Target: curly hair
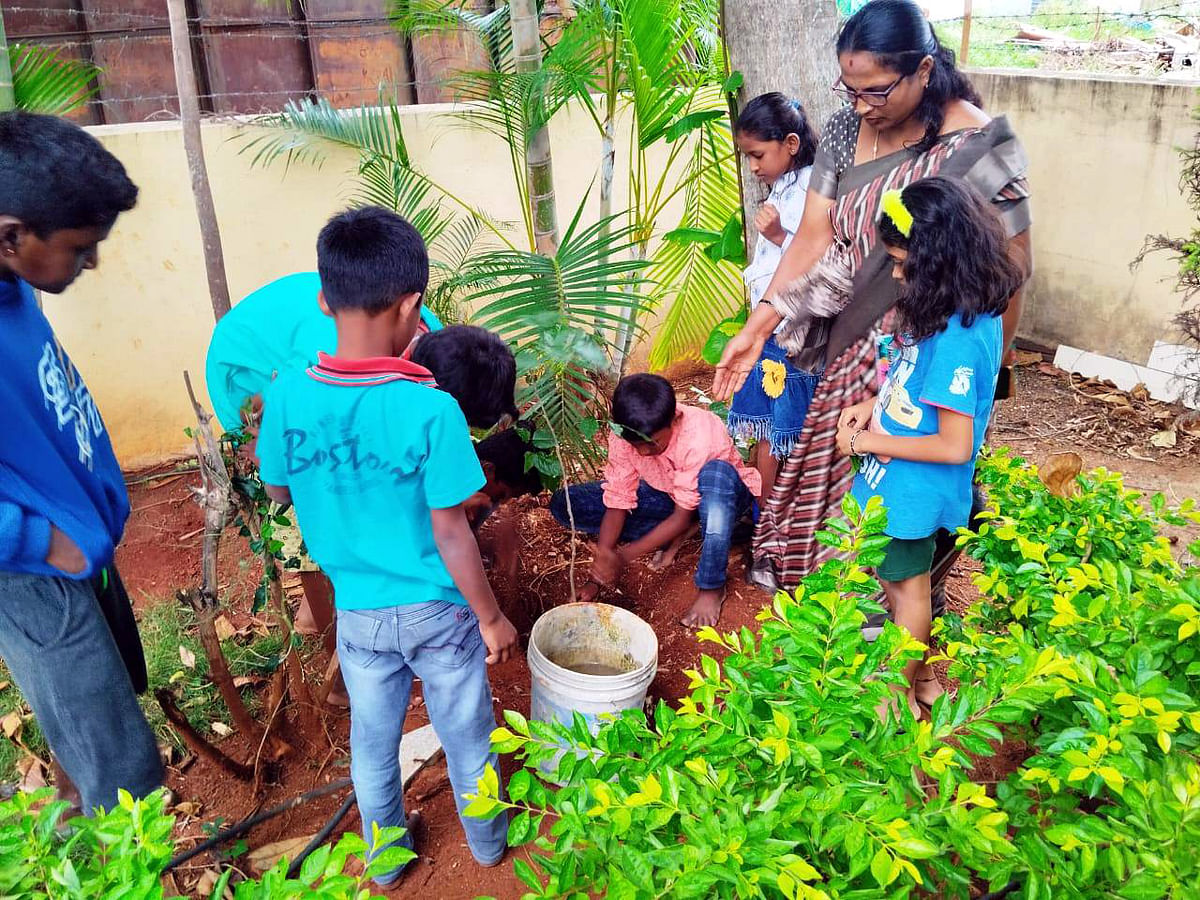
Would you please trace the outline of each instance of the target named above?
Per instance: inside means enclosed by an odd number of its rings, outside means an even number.
[[[913,75],[927,56],[934,60],[929,82],[913,115],[927,127],[923,137],[912,149],[920,153],[931,149],[937,141],[945,120],[945,107],[952,100],[961,99],[982,108],[980,96],[968,78],[957,68],[955,53],[940,42],[921,8],[912,0],[872,0],[847,20],[837,38],[837,54],[864,52],[872,54],[882,68],[907,76]]]
[[[880,238],[886,246],[907,251],[897,310],[900,317],[899,328],[918,342],[943,331],[950,317],[957,312],[967,328],[980,316],[1002,314],[1023,282],[1024,273],[1008,254],[1007,236],[999,219],[983,196],[967,182],[943,177],[934,177],[914,182],[902,191],[901,199],[913,220],[906,237],[888,214],[882,212],[878,227]]]
[[[799,148],[792,161],[791,170],[798,171],[813,164],[818,146],[816,135],[801,104],[778,92],[769,92],[757,96],[748,102],[738,117],[735,128],[735,134],[743,134],[760,141],[785,141],[790,134],[796,134],[799,139]]]

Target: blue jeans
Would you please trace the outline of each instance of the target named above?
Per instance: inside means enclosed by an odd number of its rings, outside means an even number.
[[[79,790],[84,811],[116,808],[120,787],[137,797],[144,797],[161,786],[163,770],[156,740],[139,706],[127,668],[99,604],[92,581],[0,572],[0,651],[17,686],[32,709],[50,747],[63,769]]]
[[[733,466],[721,460],[713,460],[703,465],[698,478],[699,506],[698,511],[703,539],[701,553],[695,575],[695,585],[702,590],[720,589],[726,584],[728,560],[734,527],[752,508],[753,498]],[[647,535],[675,511],[675,504],[670,495],[641,482],[638,487],[637,506],[627,517],[620,538],[621,543],[635,541]],[[589,534],[597,534],[607,508],[603,503],[603,483],[592,482],[570,486],[570,499],[576,530]],[[560,524],[570,527],[565,491],[559,490],[551,497],[550,512]]]
[[[375,609],[337,610],[338,655],[351,705],[351,773],[367,842],[371,842],[373,821],[381,827],[406,827],[398,752],[414,676],[421,678],[426,708],[446,755],[449,777],[470,851],[480,864],[492,865],[506,852],[507,817],[502,815],[490,820],[462,817],[465,793],[473,793],[488,764],[499,773],[498,756],[490,750],[490,735],[496,724],[485,662],[486,650],[475,614],[466,606],[439,601]],[[401,869],[375,880],[383,886],[401,875]],[[401,842],[411,847],[411,835],[405,835]]]

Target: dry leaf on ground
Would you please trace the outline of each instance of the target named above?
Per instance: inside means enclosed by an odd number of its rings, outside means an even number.
[[[237,630],[225,615],[221,614],[214,619],[214,626],[218,639],[222,641],[226,641],[238,634]]]
[[[309,844],[315,835],[311,834],[306,836],[290,838],[275,842],[250,851],[245,859],[253,871],[260,874],[269,870],[283,857],[292,859]]]
[[[1083,462],[1082,458],[1079,454],[1072,452],[1064,452],[1051,455],[1039,469],[1039,475],[1042,481],[1053,494],[1060,497],[1067,497],[1072,496],[1078,491],[1078,487],[1075,480],[1082,470]]]
[[[16,712],[10,712],[0,720],[0,728],[3,732],[4,736],[10,739],[16,739],[20,732],[23,724],[20,714]]]
[[[1155,433],[1150,440],[1151,445],[1158,448],[1167,449],[1174,448],[1177,443],[1177,432],[1173,429],[1168,429]]]
[[[47,786],[46,773],[41,761],[31,756],[26,756],[17,763],[17,769],[21,776],[18,784],[19,790],[29,793],[36,791]]]
[[[181,644],[179,647],[179,656],[184,666],[189,669],[195,668],[196,664],[196,657],[194,652]]]
[[[229,726],[222,722],[217,721],[210,724],[213,732],[222,737],[227,737],[233,733],[232,729]]]
[[[173,811],[179,815],[194,817],[198,816],[201,810],[201,803],[194,801],[184,801],[179,803],[175,806]]]

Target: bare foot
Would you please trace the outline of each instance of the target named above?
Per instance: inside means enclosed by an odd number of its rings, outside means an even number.
[[[947,692],[935,676],[931,673],[928,677],[915,679],[913,686],[912,694],[916,702],[930,709],[938,698]]]
[[[348,709],[350,706],[350,700],[343,682],[333,686],[327,695],[326,702],[329,706],[341,709]]]
[[[681,620],[681,624],[689,628],[697,628],[705,626],[715,626],[719,620],[722,610],[725,594],[724,588],[714,590],[698,590],[697,598],[690,610]]]

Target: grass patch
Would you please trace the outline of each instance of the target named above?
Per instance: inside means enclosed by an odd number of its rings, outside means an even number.
[[[208,677],[208,664],[196,632],[196,621],[193,611],[172,600],[151,603],[139,617],[139,628],[145,653],[151,689],[173,683],[181,708],[196,729],[213,737],[212,722],[230,723],[229,716],[217,690]],[[233,676],[269,676],[278,666],[283,640],[276,630],[249,640],[236,638],[222,643]],[[141,705],[159,741],[182,747],[182,743],[166,721],[149,691],[141,700]],[[19,777],[16,766],[25,752],[13,742],[0,734],[0,781],[11,782]],[[45,760],[49,753],[45,738],[31,716],[24,723],[20,734],[21,742]],[[0,694],[0,719],[12,712],[28,716],[29,710],[15,683],[10,683]],[[248,685],[242,691],[253,714],[260,702]],[[195,667],[187,668],[181,659],[180,646],[195,656]],[[11,676],[0,662],[0,682],[11,681]]]

